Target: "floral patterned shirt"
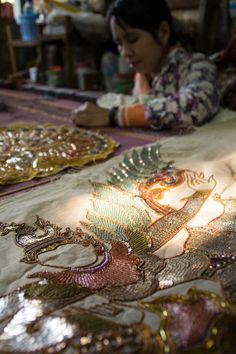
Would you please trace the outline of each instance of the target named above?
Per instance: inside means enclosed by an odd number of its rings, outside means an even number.
[[[218,111],[220,99],[217,81],[217,70],[215,66],[204,54],[196,53],[188,54],[184,48],[177,48],[170,53],[160,73],[153,79],[152,86],[151,95],[146,97],[144,104],[136,104],[125,107],[120,107],[118,114],[118,124],[121,126],[138,126],[142,127],[149,126],[154,129],[161,129],[165,127],[185,127],[191,125],[199,125],[213,116]]]

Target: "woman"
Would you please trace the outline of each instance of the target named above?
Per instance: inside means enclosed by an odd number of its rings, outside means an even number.
[[[198,125],[209,119],[219,110],[219,96],[217,88],[217,74],[215,66],[202,53],[188,54],[181,46],[173,29],[171,14],[164,0],[115,0],[108,13],[108,17],[113,38],[117,44],[120,52],[125,58],[136,73],[134,95],[148,95],[145,99],[145,104],[134,104],[126,106],[114,107],[109,111],[90,103],[83,104],[75,111],[73,117],[76,124],[80,126],[95,127],[111,125],[118,125],[122,127],[150,127],[156,129],[161,129],[167,127],[185,127],[193,124]]]

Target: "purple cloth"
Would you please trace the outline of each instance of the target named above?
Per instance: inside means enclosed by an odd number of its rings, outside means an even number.
[[[69,125],[73,125],[70,117],[72,110],[78,107],[79,103],[75,101],[62,99],[50,99],[41,95],[19,91],[0,89],[0,94],[1,100],[5,102],[4,109],[0,114],[0,125],[7,125],[22,122],[36,122],[40,124],[48,122],[58,125],[66,124]],[[106,134],[115,140],[120,144],[118,148],[111,156],[119,155],[123,151],[130,148],[143,145],[154,142],[166,136],[170,136],[170,132],[157,132],[149,130],[133,129],[121,129],[117,127],[108,127],[110,128],[99,129],[99,132]],[[30,189],[39,185],[47,183],[57,178],[62,174],[67,172],[65,170],[56,175],[42,178],[35,178],[30,181],[16,184],[0,186],[0,196],[4,196],[21,191]]]

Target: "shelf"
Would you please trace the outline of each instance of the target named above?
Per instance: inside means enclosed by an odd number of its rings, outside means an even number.
[[[25,41],[18,39],[16,40],[11,40],[11,43],[14,48],[15,48],[19,47],[17,48],[30,47],[34,47],[39,45],[39,41]]]
[[[48,69],[46,66],[46,61],[47,49],[48,45],[53,44],[63,48],[64,56],[64,65],[65,79],[67,87],[74,87],[76,83],[75,73],[74,72],[76,57],[76,53],[74,48],[77,43],[78,39],[78,35],[76,34],[70,18],[66,16],[65,19],[65,33],[53,34],[43,34],[44,25],[39,25],[39,36],[37,40],[29,41],[25,41],[21,39],[13,39],[10,26],[6,26],[7,39],[10,55],[12,70],[13,75],[17,74],[17,65],[15,49],[18,48],[36,47],[38,54],[39,69],[41,74],[42,82],[46,82],[46,72]]]
[[[59,34],[57,35],[44,35],[40,36],[38,40],[29,41],[25,41],[20,39],[11,40],[11,43],[14,48],[19,47],[29,47],[38,46],[41,42],[44,43],[51,43],[61,41],[65,41],[66,39],[66,35],[64,34]]]
[[[66,39],[66,34],[54,34],[50,35],[51,34],[47,35],[44,35],[40,36],[39,41],[45,43],[47,43],[59,41],[65,41]]]

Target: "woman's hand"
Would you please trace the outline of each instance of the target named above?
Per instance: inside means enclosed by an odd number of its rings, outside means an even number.
[[[78,126],[87,127],[96,127],[109,126],[109,110],[102,108],[98,107],[95,103],[89,102],[85,102],[72,112],[72,119],[74,123]]]

